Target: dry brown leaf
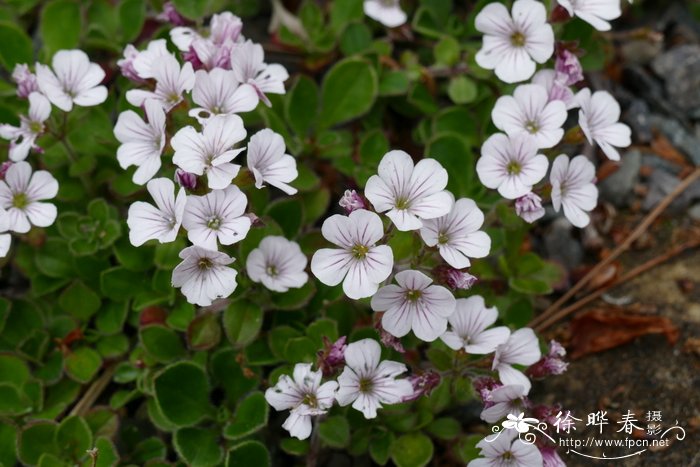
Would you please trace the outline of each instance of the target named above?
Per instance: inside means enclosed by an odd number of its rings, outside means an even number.
[[[675,344],[679,336],[679,332],[677,328],[668,318],[656,316],[646,316],[631,314],[620,308],[608,308],[604,309],[595,309],[575,317],[571,324],[571,358],[575,359],[585,355],[613,348],[629,342],[638,337],[649,334],[664,334],[671,345]]]
[[[655,136],[650,145],[651,148],[654,153],[662,158],[679,166],[684,167],[689,165],[685,156],[676,149],[668,139],[662,134],[658,133]]]

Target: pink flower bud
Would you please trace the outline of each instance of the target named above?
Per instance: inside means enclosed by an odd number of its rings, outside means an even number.
[[[527,371],[528,376],[532,378],[541,378],[552,375],[559,375],[564,373],[568,367],[568,363],[562,359],[566,356],[566,351],[562,345],[553,340],[550,343],[549,352],[537,362],[529,367]]]
[[[345,190],[343,197],[340,199],[339,204],[342,208],[344,208],[347,214],[349,214],[356,210],[361,209],[367,209],[367,205],[360,195],[354,190]]]
[[[556,55],[555,68],[558,78],[567,86],[575,84],[583,80],[583,69],[576,55],[570,51],[560,47]]]
[[[380,340],[383,345],[389,348],[391,348],[402,354],[406,352],[399,338],[396,337],[384,330],[381,324],[381,319],[375,325],[375,327],[380,334]]]
[[[188,23],[177,11],[175,7],[172,2],[168,1],[163,4],[163,11],[158,15],[157,15],[156,19],[164,22],[168,22],[175,26],[182,26]]]
[[[429,395],[434,388],[438,386],[441,380],[440,374],[433,370],[429,370],[419,375],[412,375],[407,378],[413,386],[414,392],[410,395],[403,398],[401,402],[413,401],[424,395]]]
[[[116,62],[123,76],[136,83],[145,83],[146,81],[139,76],[133,64],[135,59],[139,56],[139,51],[132,45],[128,43],[123,52],[124,57]]]
[[[182,53],[182,57],[184,61],[190,62],[192,65],[194,70],[205,69],[204,65],[198,56],[194,48],[191,45],[188,51]]]
[[[536,193],[531,192],[515,200],[515,206],[516,214],[528,223],[532,223],[545,215],[545,210],[542,205],[542,200]]]
[[[346,343],[347,337],[342,335],[336,342],[332,343],[325,335],[323,338],[324,345],[324,349],[318,352],[318,360],[317,365],[322,371],[324,375],[328,376],[333,374],[336,370],[345,365],[345,360],[344,355],[347,347]]]
[[[495,404],[491,400],[491,394],[494,390],[499,388],[504,385],[493,378],[484,376],[486,377],[479,377],[472,381],[473,386],[475,390],[479,395],[485,408],[489,408]]]
[[[0,180],[4,180],[6,172],[7,172],[10,167],[13,163],[12,161],[6,161],[1,164],[0,165]]]
[[[544,405],[537,405],[531,408],[531,413],[533,417],[538,419],[540,422],[544,422],[548,424],[549,427],[553,426],[557,419],[557,414],[562,411],[562,406],[556,404],[552,406]]]
[[[33,92],[40,92],[37,82],[36,75],[30,72],[28,66],[25,64],[17,64],[14,69],[12,74],[12,78],[17,85],[17,96],[21,98],[27,98]]]
[[[197,185],[197,175],[190,173],[178,168],[175,173],[175,180],[180,186],[189,190],[195,189]]]
[[[478,280],[476,277],[468,273],[451,267],[446,265],[440,265],[433,269],[434,276],[437,280],[454,290],[469,290]]]

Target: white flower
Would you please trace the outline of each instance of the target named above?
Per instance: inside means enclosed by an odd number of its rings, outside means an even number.
[[[535,84],[526,84],[517,87],[512,96],[503,96],[498,99],[492,112],[492,118],[495,126],[510,136],[527,135],[533,138],[538,148],[551,148],[561,141],[564,134],[563,125],[567,118],[567,111],[565,103],[559,100],[549,101],[549,96],[545,87]]]
[[[285,292],[292,288],[301,288],[308,280],[308,276],[305,270],[308,261],[297,243],[280,236],[268,236],[261,241],[258,247],[250,252],[246,261],[246,270],[251,280],[262,283],[266,288],[278,292]]]
[[[342,373],[338,378],[339,386],[336,399],[341,406],[346,406],[352,403],[352,407],[362,412],[366,419],[376,418],[377,409],[382,407],[382,404],[396,404],[401,402],[404,397],[408,397],[414,393],[412,384],[407,379],[395,379],[399,375],[407,371],[407,367],[403,363],[387,360],[380,362],[381,354],[381,348],[377,341],[370,339],[364,339],[347,345],[344,356],[346,365]]]
[[[629,127],[619,121],[621,111],[618,103],[611,94],[606,91],[598,91],[592,94],[589,88],[585,88],[576,95],[576,101],[580,107],[579,114],[579,124],[590,144],[597,143],[609,159],[616,161],[620,160],[620,155],[616,148],[623,148],[631,145],[631,131]]]
[[[158,78],[159,74],[158,69],[161,65],[162,61],[166,60],[170,57],[174,58],[173,54],[167,49],[167,43],[165,39],[157,39],[149,42],[147,46],[146,50],[140,51],[133,59],[132,65],[138,77],[144,79]]]
[[[48,66],[37,63],[36,70],[38,86],[44,95],[58,108],[67,112],[72,110],[74,104],[85,107],[99,105],[107,99],[107,87],[100,85],[106,74],[99,65],[90,62],[87,54],[80,50],[61,50],[54,55],[52,61],[53,72]]]
[[[497,388],[490,392],[488,399],[489,406],[481,411],[480,418],[488,423],[495,423],[510,414],[516,416],[523,412],[525,407],[524,398],[526,395],[525,388],[520,385],[506,385]]]
[[[481,455],[485,457],[470,461],[467,467],[531,467],[543,465],[543,459],[539,450],[535,444],[529,444],[524,442],[518,438],[518,432],[514,429],[504,430],[497,435],[490,435],[475,445],[481,449]]]
[[[388,27],[396,27],[400,26],[406,22],[407,16],[400,6],[399,0],[364,0],[363,8],[366,15]]]
[[[475,18],[476,29],[485,34],[482,47],[475,57],[478,65],[486,69],[494,69],[498,78],[507,83],[514,83],[528,79],[535,73],[536,63],[545,63],[554,53],[554,36],[552,28],[547,22],[547,13],[543,3],[533,0],[516,0],[512,7],[512,18],[505,6],[500,3],[487,4]]]
[[[459,269],[465,268],[471,265],[469,258],[483,258],[489,254],[492,239],[484,232],[479,230],[484,223],[484,215],[472,199],[462,198],[455,202],[451,211],[447,214],[436,219],[424,220],[420,235],[428,246],[437,246],[441,256],[450,266]]]
[[[621,16],[620,0],[558,0],[558,2],[572,17],[577,16],[600,31],[607,31],[611,29],[611,25],[607,22]]]
[[[166,144],[165,121],[165,114],[162,107],[157,101],[149,99],[144,104],[147,121],[142,120],[136,112],[128,110],[121,113],[114,128],[115,137],[121,144],[117,151],[117,159],[121,167],[125,169],[133,165],[138,167],[131,178],[135,184],[142,185],[148,181],[157,173],[161,166],[161,154]]]
[[[258,97],[254,88],[247,84],[238,85],[233,71],[215,68],[210,71],[198,70],[195,74],[195,83],[192,95],[193,102],[200,106],[190,110],[189,115],[196,118],[201,124],[205,124],[208,118],[215,115],[234,114],[254,110],[258,103]]]
[[[5,174],[4,180],[0,180],[0,207],[7,211],[7,230],[19,233],[25,233],[29,231],[32,225],[39,227],[47,227],[53,224],[57,215],[56,206],[42,201],[54,198],[57,194],[59,185],[55,178],[48,171],[40,170],[33,173],[30,164],[24,161],[20,161],[11,165]]]
[[[280,376],[275,386],[267,389],[265,393],[265,400],[278,411],[290,409],[290,414],[282,426],[292,436],[302,440],[310,436],[312,429],[311,417],[324,414],[332,407],[338,383],[332,380],[321,385],[322,371],[311,371],[311,364],[299,363],[294,366],[293,379],[286,375]]]
[[[598,190],[594,184],[595,176],[595,167],[585,156],[579,155],[570,160],[568,156],[562,154],[556,158],[553,163],[550,178],[552,186],[551,198],[553,206],[557,212],[563,207],[565,217],[576,227],[583,228],[591,221],[588,212],[597,206]]]
[[[44,123],[50,115],[51,111],[51,105],[49,101],[45,96],[38,92],[32,92],[28,97],[30,105],[29,107],[28,116],[20,115],[20,127],[15,127],[8,124],[0,124],[0,137],[11,141],[9,152],[9,158],[13,161],[20,161],[26,159],[31,149],[40,149],[35,143],[37,138],[44,132]]]
[[[242,20],[230,12],[224,12],[213,15],[210,22],[209,31],[205,32],[206,37],[187,27],[177,27],[171,30],[171,39],[181,51],[190,56],[189,60],[197,61],[207,69],[221,68],[226,69],[231,69],[230,54],[232,47],[243,39],[241,33],[243,25]]]
[[[156,86],[154,91],[148,91],[140,89],[131,89],[126,92],[126,98],[129,103],[137,107],[142,106],[147,99],[153,99],[159,102],[167,113],[182,101],[182,93],[191,91],[195,83],[195,76],[191,63],[185,63],[182,67],[173,55],[169,54],[159,57],[158,66],[153,68],[152,72],[156,81]]]
[[[228,297],[237,287],[236,277],[238,272],[227,266],[236,260],[221,252],[210,250],[194,245],[181,250],[179,257],[184,260],[174,268],[172,276],[172,285],[180,289],[190,303],[202,306],[209,306],[215,299]]]
[[[477,295],[464,299],[457,299],[455,311],[448,319],[451,329],[440,336],[441,340],[449,347],[454,350],[464,349],[469,354],[488,354],[495,351],[496,347],[506,341],[510,335],[509,329],[504,326],[488,329],[487,328],[495,323],[498,317],[498,310],[494,307],[486,308],[484,298]]]
[[[420,229],[423,225],[420,219],[433,219],[447,214],[452,207],[453,198],[445,189],[448,179],[447,171],[434,159],[424,159],[415,164],[409,155],[403,151],[394,150],[387,153],[382,159],[378,168],[378,175],[371,176],[366,184],[365,195],[378,212],[385,212],[399,230],[404,231]]]
[[[545,215],[545,209],[542,205],[542,198],[535,193],[531,192],[520,197],[515,200],[515,206],[516,214],[528,223],[532,223]]]
[[[291,195],[295,194],[297,190],[287,184],[297,178],[298,173],[294,157],[285,153],[285,145],[283,137],[269,129],[262,129],[251,137],[248,145],[246,158],[248,167],[255,177],[255,186],[260,189],[265,182]]]
[[[395,279],[398,285],[391,284],[383,287],[372,297],[371,306],[374,311],[383,311],[382,326],[386,331],[397,337],[404,337],[411,329],[419,339],[428,342],[432,342],[445,332],[449,318],[455,310],[456,300],[450,291],[442,286],[432,285],[432,279],[419,271],[405,270],[396,274]]]
[[[335,286],[342,281],[345,294],[350,298],[357,299],[372,296],[377,290],[380,283],[387,279],[393,268],[393,252],[388,245],[375,245],[383,236],[383,224],[378,215],[366,210],[356,210],[348,216],[334,215],[325,220],[322,226],[323,237],[340,248],[334,249],[320,249],[313,255],[311,263],[311,271],[324,285]]]
[[[554,70],[548,69],[544,69],[537,72],[531,80],[532,84],[536,84],[542,86],[547,90],[549,102],[556,101],[562,101],[566,106],[567,110],[569,110],[576,107],[575,96],[572,90],[565,83],[562,77]]]
[[[182,221],[186,203],[186,194],[184,189],[180,188],[175,196],[175,184],[167,178],[157,178],[149,181],[146,186],[156,205],[154,206],[145,202],[137,201],[129,207],[127,223],[130,229],[129,238],[132,245],[139,246],[149,240],[155,239],[162,243],[167,243],[175,240]]]
[[[507,341],[497,347],[493,362],[492,369],[498,371],[500,380],[505,385],[521,385],[525,390],[525,395],[530,391],[531,384],[528,378],[521,372],[513,368],[511,364],[528,365],[534,364],[542,357],[537,338],[532,329],[528,328],[521,328],[511,334]]]
[[[236,80],[240,83],[246,83],[252,85],[255,89],[259,98],[268,106],[272,106],[269,100],[266,96],[267,93],[279,94],[285,94],[284,82],[290,77],[287,71],[282,65],[276,64],[268,64],[264,63],[264,52],[262,45],[253,43],[249,40],[246,42],[234,45],[231,51],[231,68],[235,74]]]
[[[522,196],[531,191],[533,185],[539,182],[546,174],[548,166],[548,159],[543,154],[537,154],[537,147],[532,138],[522,135],[511,137],[500,133],[493,135],[486,140],[481,149],[481,155],[476,166],[477,173],[482,184],[488,188],[495,189],[504,197],[510,199],[515,199]]]
[[[230,162],[245,148],[231,149],[235,144],[246,138],[246,132],[241,118],[235,115],[220,115],[211,118],[200,134],[191,125],[181,129],[171,138],[171,145],[174,150],[173,162],[185,171],[199,175],[207,174],[208,186],[213,189],[222,189],[227,187],[238,173],[240,166]]]
[[[217,239],[223,245],[230,245],[244,239],[249,231],[251,224],[250,218],[244,215],[247,204],[247,198],[239,188],[234,185],[230,185],[222,190],[213,190],[205,196],[189,196],[186,205],[183,220],[183,226],[188,232],[188,238],[194,244],[210,250],[217,250]]]
[[[7,254],[11,245],[11,235],[7,233],[3,233],[8,231],[10,226],[9,223],[9,215],[6,210],[0,207],[0,258],[4,258]]]

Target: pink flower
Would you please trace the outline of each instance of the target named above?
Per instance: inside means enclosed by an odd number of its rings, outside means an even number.
[[[195,189],[197,185],[197,177],[195,174],[187,172],[183,170],[178,168],[175,172],[174,180],[182,187],[191,190]]]
[[[433,370],[429,370],[417,375],[413,375],[406,378],[412,383],[414,392],[410,395],[403,398],[402,402],[414,401],[424,395],[428,396],[432,391],[436,387],[440,384],[441,378],[440,374]]]
[[[164,22],[168,22],[176,26],[182,26],[186,24],[186,20],[178,13],[175,7],[171,1],[168,1],[163,4],[163,11],[155,18]]]
[[[559,375],[564,373],[568,367],[568,363],[562,358],[566,356],[566,351],[563,346],[556,341],[552,340],[549,345],[549,353],[527,369],[527,375],[532,378],[540,378],[552,375]]]
[[[346,343],[347,339],[347,336],[342,336],[332,344],[326,336],[323,335],[324,349],[318,352],[318,358],[317,367],[320,368],[325,376],[333,374],[336,370],[345,365],[345,361],[344,354],[347,347]]]
[[[545,210],[543,206],[541,197],[534,193],[531,192],[515,200],[515,206],[516,214],[528,223],[532,223],[544,216]]]
[[[475,378],[472,382],[474,389],[479,395],[485,408],[491,407],[494,403],[492,402],[491,393],[504,385],[493,378],[486,376]]]
[[[555,448],[551,446],[539,447],[543,462],[542,467],[566,467],[566,464],[561,458],[558,454]]]
[[[339,204],[346,212],[348,214],[358,209],[367,209],[367,205],[361,196],[354,190],[345,190],[343,197],[340,199]]]
[[[390,348],[400,353],[405,353],[405,349],[402,344],[400,339],[394,336],[385,330],[382,326],[381,320],[378,320],[375,325],[375,329],[376,328],[380,335],[380,341],[385,347]]]
[[[39,88],[36,75],[30,72],[27,64],[17,64],[12,73],[12,78],[17,85],[17,96],[21,98],[27,98],[33,92],[38,92]]]
[[[575,84],[583,80],[583,70],[577,56],[568,50],[562,48],[556,55],[555,69],[566,86]]]
[[[120,69],[121,74],[128,79],[137,83],[145,83],[146,81],[140,77],[134,66],[134,62],[140,53],[132,44],[128,44],[123,51],[123,57],[117,61],[117,65]]]
[[[466,272],[451,267],[446,265],[439,265],[432,271],[437,280],[454,290],[469,290],[478,280],[478,278]]]
[[[549,69],[545,69],[537,72],[533,77],[531,83],[543,86],[547,89],[549,102],[560,100],[566,105],[567,111],[577,106],[573,91],[561,80],[561,75],[554,70]]]
[[[490,407],[484,409],[480,415],[481,419],[489,423],[495,423],[510,414],[517,416],[522,413],[529,405],[529,400],[525,397],[527,392],[521,385],[506,385],[493,390],[489,395]]]

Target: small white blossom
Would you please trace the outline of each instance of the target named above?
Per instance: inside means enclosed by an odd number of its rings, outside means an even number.
[[[59,185],[55,178],[47,171],[40,170],[33,173],[30,164],[24,161],[20,161],[11,165],[5,174],[4,179],[0,181],[0,208],[6,209],[7,219],[7,230],[19,233],[25,233],[29,231],[32,225],[39,227],[47,227],[53,224],[57,215],[57,210],[55,205],[43,201],[54,198],[58,191]]]
[[[298,190],[287,184],[297,178],[298,174],[295,157],[284,153],[286,149],[283,137],[269,129],[264,129],[259,131],[251,137],[248,145],[246,157],[247,165],[255,178],[255,184],[256,188],[262,188],[265,182],[283,191],[289,195],[295,194]]]
[[[480,11],[475,20],[476,29],[484,34],[483,45],[475,57],[478,65],[486,69],[494,69],[498,78],[507,83],[513,83],[529,79],[535,73],[536,63],[545,63],[554,53],[554,36],[552,28],[547,22],[547,13],[543,3],[533,0],[516,0],[512,7],[512,16],[502,3],[490,3]]]
[[[597,206],[598,190],[594,184],[595,176],[595,167],[585,156],[579,155],[570,160],[568,156],[562,154],[556,158],[553,163],[550,178],[552,186],[551,198],[553,206],[557,212],[563,207],[565,217],[576,227],[583,228],[591,221],[588,212]]]
[[[195,83],[192,95],[193,102],[200,106],[190,110],[189,115],[196,118],[201,124],[205,124],[208,118],[215,115],[235,114],[254,110],[258,103],[258,97],[254,88],[250,85],[237,83],[234,72],[230,70],[226,70],[219,68],[215,68],[210,71],[198,70],[195,74]]]
[[[246,83],[252,85],[255,89],[259,98],[268,106],[272,106],[266,95],[267,93],[278,94],[285,94],[284,82],[290,77],[287,71],[281,64],[268,64],[264,63],[264,52],[262,45],[253,43],[249,40],[243,43],[236,44],[232,47],[230,60],[232,69],[239,83]]]
[[[183,226],[188,232],[188,238],[194,244],[210,250],[217,250],[217,240],[223,245],[230,245],[244,239],[250,228],[252,220],[244,214],[247,203],[247,199],[244,193],[235,185],[230,185],[222,190],[213,190],[204,196],[189,196],[187,202],[183,219]]]
[[[11,244],[11,235],[8,233],[4,233],[9,230],[9,215],[6,210],[0,207],[0,258],[6,257],[9,251]]]
[[[161,166],[161,155],[166,143],[165,123],[165,114],[162,107],[157,101],[150,99],[144,103],[147,120],[145,121],[134,111],[128,110],[121,113],[114,128],[115,137],[121,144],[117,151],[117,159],[121,167],[125,169],[133,165],[138,167],[131,178],[135,184],[142,185],[151,179],[157,173]]]
[[[420,235],[428,246],[436,246],[444,260],[451,266],[458,269],[469,267],[471,263],[469,258],[482,258],[488,255],[491,245],[491,239],[486,233],[480,230],[484,221],[483,213],[472,199],[462,198],[455,202],[451,211],[446,215],[436,219],[424,220]]]
[[[243,24],[241,19],[230,12],[223,12],[212,16],[208,30],[202,35],[188,27],[177,27],[171,30],[171,39],[190,61],[210,70],[216,68],[231,69],[230,53],[235,44],[243,40],[242,32]]]
[[[170,141],[174,151],[173,162],[184,171],[198,175],[207,174],[208,186],[213,189],[222,189],[227,187],[240,170],[240,166],[230,162],[245,148],[232,149],[235,144],[245,139],[246,133],[242,119],[235,115],[221,115],[210,118],[201,133],[197,132],[191,125],[179,130]]]
[[[423,225],[422,219],[434,219],[447,214],[452,207],[453,197],[445,189],[448,179],[447,171],[435,159],[423,159],[414,165],[413,160],[405,151],[394,150],[387,153],[382,159],[378,168],[378,175],[371,176],[366,184],[365,195],[378,212],[385,212],[399,230],[404,231],[420,229]]]
[[[403,399],[412,395],[414,391],[412,383],[405,379],[397,379],[397,376],[407,371],[406,367],[403,363],[387,360],[380,362],[381,354],[381,348],[378,342],[372,339],[364,339],[347,345],[344,356],[346,365],[342,373],[338,378],[339,386],[336,399],[341,406],[346,406],[352,403],[352,407],[362,412],[366,419],[376,418],[377,410],[384,404],[399,404]]]
[[[488,423],[495,423],[507,416],[509,414],[517,416],[522,413],[526,407],[524,399],[526,395],[525,387],[517,385],[507,385],[499,387],[490,392],[487,401],[489,405],[480,413],[480,418]]]
[[[469,354],[488,354],[495,351],[496,347],[506,341],[510,335],[509,329],[504,326],[488,329],[498,318],[498,311],[495,307],[487,308],[483,297],[475,295],[465,299],[457,299],[454,313],[448,319],[451,329],[440,336],[441,340],[449,347],[455,350],[463,349]]]
[[[585,88],[576,95],[576,101],[580,107],[579,114],[579,124],[590,144],[598,144],[608,158],[614,161],[621,160],[617,148],[623,148],[631,145],[631,129],[626,125],[619,122],[621,110],[618,103],[611,94],[606,91],[598,91],[592,94],[589,88]]]
[[[510,429],[501,431],[498,436],[491,434],[479,442],[476,446],[481,449],[481,454],[484,458],[478,458],[469,462],[468,467],[530,467],[543,465],[543,459],[539,450],[535,444],[526,443],[518,438],[518,431],[514,429]]]
[[[527,395],[531,387],[530,381],[521,371],[517,370],[511,366],[512,364],[527,365],[535,364],[541,357],[541,353],[537,338],[532,329],[528,328],[521,328],[511,334],[507,341],[497,347],[493,362],[492,369],[498,372],[501,382],[505,385],[522,385]]]
[[[333,405],[338,382],[332,381],[321,384],[322,371],[311,371],[311,364],[299,363],[295,365],[292,379],[287,375],[281,375],[275,386],[267,389],[265,393],[265,399],[276,411],[290,410],[290,414],[282,426],[292,436],[302,440],[310,436],[312,429],[311,417],[325,414]]]
[[[99,65],[90,62],[87,54],[81,50],[61,50],[54,55],[52,61],[52,69],[45,65],[36,63],[37,83],[42,93],[55,105],[60,109],[67,112],[73,109],[73,105],[85,107],[99,105],[107,99],[107,87],[100,85],[106,74]]]
[[[15,127],[8,124],[0,124],[0,138],[10,140],[9,158],[13,161],[20,161],[26,159],[30,150],[42,150],[35,144],[37,138],[45,132],[44,122],[49,118],[51,111],[51,105],[48,99],[40,93],[36,92],[32,92],[28,97],[30,105],[29,106],[28,116],[20,115],[20,127]]]
[[[168,112],[183,100],[183,93],[191,91],[195,83],[195,76],[191,63],[186,63],[181,67],[174,55],[169,54],[162,56],[158,62],[158,66],[153,68],[152,72],[156,81],[156,86],[154,91],[150,91],[139,89],[131,89],[126,92],[126,98],[129,103],[138,107],[142,106],[146,100],[153,99],[160,103],[164,110]]]
[[[363,6],[364,12],[366,15],[386,26],[391,28],[400,26],[406,22],[407,16],[405,12],[401,9],[399,0],[364,0]]]
[[[532,223],[541,218],[545,215],[545,209],[542,205],[542,198],[535,193],[531,192],[520,197],[515,200],[515,209],[517,215],[528,223]]]
[[[194,245],[181,250],[179,257],[184,260],[174,268],[172,276],[172,285],[180,289],[190,303],[202,306],[210,306],[213,300],[228,297],[237,287],[236,277],[238,272],[227,266],[236,260],[221,252],[210,250]]]
[[[578,17],[590,24],[599,31],[607,31],[611,29],[611,25],[607,22],[613,20],[621,16],[620,0],[558,0],[559,4],[566,9],[569,15]]]
[[[432,279],[419,271],[405,270],[396,274],[395,279],[398,285],[391,284],[383,287],[372,297],[371,306],[374,311],[385,312],[382,317],[382,328],[396,337],[403,337],[412,330],[419,339],[430,343],[446,332],[448,319],[455,310],[456,300],[450,291],[442,286],[432,285]]]
[[[268,236],[261,241],[258,247],[250,252],[246,261],[246,270],[251,280],[255,282],[261,282],[266,288],[278,292],[285,292],[292,288],[301,288],[308,280],[308,275],[305,270],[308,261],[306,256],[302,252],[300,247],[297,243],[278,236]]]
[[[492,118],[495,126],[510,136],[523,135],[532,136],[538,148],[551,148],[560,142],[564,134],[563,125],[567,118],[567,110],[564,102],[557,100],[550,101],[546,88],[536,84],[519,85],[511,96],[503,96],[498,99],[492,112]]]
[[[504,197],[510,199],[516,199],[530,192],[533,186],[545,177],[549,163],[545,155],[537,154],[538,147],[532,138],[522,135],[511,137],[499,133],[493,135],[486,140],[481,149],[481,155],[476,166],[477,173],[482,184],[488,188],[495,189]]]
[[[388,245],[375,245],[384,235],[382,222],[377,214],[363,209],[352,212],[349,216],[334,215],[325,220],[322,226],[322,234],[324,238],[340,248],[316,250],[311,262],[311,271],[324,284],[334,286],[342,282],[345,294],[352,299],[359,299],[374,295],[380,283],[387,279],[393,268],[393,252]]]
[[[162,61],[174,56],[167,50],[167,43],[165,39],[158,39],[149,42],[146,49],[137,53],[133,58],[132,66],[137,76],[142,79],[149,79],[154,78],[158,79],[159,74],[158,69],[161,65]]]
[[[556,101],[561,101],[566,105],[567,111],[577,106],[574,93],[559,74],[554,70],[548,69],[544,69],[537,72],[531,80],[532,84],[536,84],[542,86],[547,90],[549,102]]]
[[[157,178],[149,181],[146,186],[148,191],[155,202],[156,206],[140,201],[134,202],[129,208],[127,222],[130,231],[129,238],[132,245],[139,246],[149,240],[155,239],[162,243],[167,243],[175,240],[183,218],[186,202],[186,193],[181,187],[175,196],[175,183],[166,178]]]

